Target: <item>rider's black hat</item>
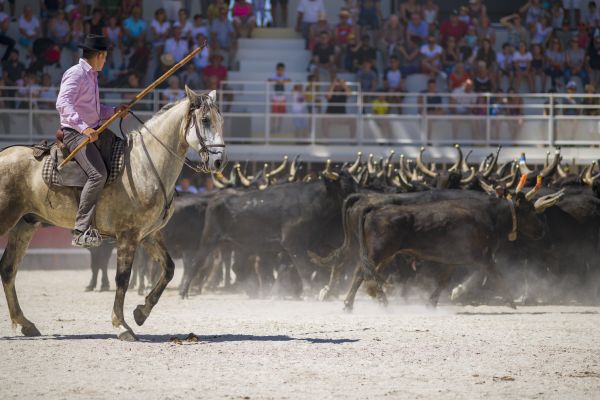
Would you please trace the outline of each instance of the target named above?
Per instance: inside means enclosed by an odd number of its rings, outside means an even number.
[[[102,51],[107,51],[109,47],[109,43],[107,39],[102,35],[88,34],[85,38],[84,42],[79,44],[78,47],[85,50]]]

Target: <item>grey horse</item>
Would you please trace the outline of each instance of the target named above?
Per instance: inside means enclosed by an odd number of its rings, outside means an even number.
[[[215,101],[216,91],[199,95],[186,87],[184,99],[166,106],[141,127],[130,134],[123,173],[114,183],[104,189],[97,205],[96,226],[102,235],[115,238],[117,246],[116,292],[112,315],[112,323],[120,340],[135,341],[136,336],[125,320],[123,312],[124,299],[129,283],[133,258],[138,244],[142,243],[145,249],[159,264],[162,270],[160,278],[145,299],[145,303],[134,310],[134,319],[140,327],[150,314],[173,275],[174,265],[158,233],[172,215],[172,202],[176,181],[184,165],[186,153],[190,148],[199,153],[203,169],[207,172],[219,171],[224,156],[223,119]],[[49,188],[42,179],[42,163],[34,158],[32,147],[14,146],[0,152],[0,235],[8,234],[8,242],[0,263],[0,274],[13,326],[20,325],[22,333],[27,336],[37,336],[41,333],[24,315],[18,303],[15,285],[16,273],[36,228],[42,223],[71,229],[74,225],[78,201],[78,191],[71,188]]]

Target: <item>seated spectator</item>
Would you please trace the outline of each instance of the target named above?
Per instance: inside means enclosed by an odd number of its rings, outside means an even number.
[[[563,100],[563,115],[568,116],[575,116],[579,115],[581,110],[576,106],[579,102],[579,98],[575,97],[577,90],[577,84],[573,81],[569,81],[566,86],[567,96]],[[567,107],[570,105],[574,106],[576,107]],[[570,134],[573,135],[573,133]]]
[[[246,37],[251,38],[253,30],[256,26],[256,20],[252,6],[252,5],[244,0],[236,0],[232,11],[234,27],[235,27],[238,37],[241,36],[241,31],[246,29]]]
[[[476,19],[481,20],[488,17],[487,13],[487,9],[485,5],[483,4],[482,0],[469,0],[469,8],[468,12],[471,19]]]
[[[532,45],[532,53],[531,70],[532,76],[531,80],[532,84],[530,90],[536,91],[535,84],[535,78],[539,77],[541,81],[542,87],[541,91],[544,92],[546,91],[546,84],[545,61],[544,54],[541,45]]]
[[[459,11],[458,19],[464,23],[468,26],[471,25],[471,18],[469,14],[469,8],[465,6],[460,6]]]
[[[402,66],[401,70],[404,77],[421,72],[421,67],[422,59],[418,42],[420,42],[420,38],[414,37],[410,40],[405,41],[404,45],[399,47],[398,51]]]
[[[511,14],[501,19],[500,22],[507,30],[507,42],[514,48],[512,49],[518,48],[520,43],[523,42],[527,44],[529,43],[529,34],[526,28],[523,26],[521,16],[518,14]]]
[[[535,23],[535,28],[531,43],[535,45],[536,44],[545,47],[549,40],[552,32],[552,28],[549,24],[548,18],[543,15],[539,22]]]
[[[320,40],[320,36],[322,32],[328,32],[331,38],[335,38],[335,34],[327,20],[327,16],[325,13],[321,13],[318,18],[318,20],[315,24],[311,25],[309,35],[309,50],[313,51],[315,46],[318,42]]]
[[[208,5],[207,13],[206,18],[207,16],[209,27],[215,19],[220,17],[219,16],[222,8],[227,8],[228,6],[226,5],[224,0],[213,0],[209,6]]]
[[[66,19],[66,15],[63,9],[58,10],[54,17],[49,20],[48,27],[48,34],[49,38],[53,40],[56,44],[60,46],[61,48],[67,46],[70,40],[70,32],[71,30],[68,22]]]
[[[305,46],[308,50],[309,42],[310,26],[318,21],[319,14],[326,12],[323,0],[300,0],[297,10],[297,14],[296,31],[301,33],[305,40]]]
[[[389,19],[384,23],[379,42],[379,49],[383,57],[384,66],[387,63],[390,56],[398,54],[398,47],[404,43],[404,28],[400,22],[399,18],[395,15],[391,15]]]
[[[528,0],[526,4],[519,9],[519,13],[521,14],[525,13],[525,25],[529,27],[534,26],[540,21],[544,13],[544,11],[540,0]]]
[[[50,75],[45,72],[42,76],[42,80],[41,89],[39,97],[38,108],[43,109],[55,109],[56,100],[58,93],[56,87],[53,87]]]
[[[442,44],[446,44],[450,37],[454,38],[456,42],[460,41],[467,33],[468,28],[467,24],[463,22],[458,19],[458,13],[455,9],[450,15],[449,19],[443,22],[440,28],[440,32]]]
[[[189,43],[187,38],[182,37],[182,32],[180,26],[173,26],[170,37],[165,41],[164,53],[171,54],[175,62],[176,63],[182,60],[189,52]]]
[[[222,81],[227,80],[228,74],[227,70],[222,64],[223,56],[217,53],[210,55],[210,64],[204,68],[203,73],[203,78],[206,86],[208,86],[208,80],[213,76],[217,78],[217,82],[216,83],[217,87],[220,87]]]
[[[392,56],[390,59],[390,63],[388,68],[384,71],[383,78],[383,82],[384,90],[388,92],[400,93],[406,91],[405,85],[400,67],[400,63],[398,57]]]
[[[33,15],[33,11],[31,5],[25,5],[23,11],[23,15],[19,18],[18,22],[19,38],[19,44],[24,47],[30,52],[32,51],[33,41],[41,36],[41,26],[39,20]]]
[[[153,42],[152,43],[153,47],[155,48],[158,55],[162,54],[165,44],[171,30],[171,25],[167,18],[165,10],[162,8],[160,8],[155,11],[154,18],[150,26],[150,31],[152,35]]]
[[[565,55],[562,49],[562,44],[558,38],[553,38],[551,41],[550,46],[545,53],[546,74],[550,76],[551,80],[552,86],[557,87],[562,86],[562,82],[558,81],[564,77],[565,65]]]
[[[132,101],[137,95],[141,87],[141,80],[139,75],[134,71],[127,74],[127,82],[125,88],[132,90],[126,92],[122,94],[123,103],[128,103]],[[134,110],[144,110],[148,109],[147,105],[142,101],[134,105]]]
[[[147,28],[147,24],[142,18],[141,8],[138,5],[132,8],[131,16],[124,20],[123,23],[124,34],[123,41],[126,46],[131,46],[136,39],[140,38],[145,41],[145,36]]]
[[[19,61],[19,52],[17,49],[13,49],[10,54],[8,59],[2,62],[2,66],[3,80],[7,86],[17,86],[18,82],[22,81],[24,77],[25,65]]]
[[[589,1],[587,6],[588,10],[587,11],[582,18],[582,22],[584,22],[588,27],[593,28],[600,26],[600,12],[595,1]]]
[[[421,92],[422,94],[418,100],[420,107],[420,113],[423,114],[427,113],[428,114],[439,115],[443,113],[442,104],[442,100],[441,96],[437,95],[438,90],[437,89],[436,80],[430,78],[427,83],[427,88]]]
[[[570,41],[570,45],[565,54],[565,61],[564,78],[565,82],[570,81],[573,76],[578,76],[581,80],[584,86],[589,83],[589,77],[588,72],[585,66],[585,51],[579,47],[577,38],[573,37]]]
[[[198,72],[194,63],[188,63],[185,68],[184,72],[182,72],[180,76],[181,78],[181,82],[185,85],[194,90],[202,89],[204,85],[201,78],[200,74]]]
[[[361,38],[360,44],[353,49],[352,50],[354,62],[354,71],[358,70],[363,64],[365,60],[369,60],[373,65],[377,58],[376,51],[377,50],[370,45],[370,38],[368,34],[363,34]]]
[[[385,92],[379,91],[378,96],[371,102],[373,114],[378,115],[385,115],[389,113],[391,106],[389,100],[388,102],[388,97]]]
[[[381,0],[358,0],[359,13],[357,22],[361,29],[374,30],[376,31],[380,29],[380,22],[383,18],[381,10]]]
[[[527,46],[525,42],[521,42],[517,50],[513,54],[513,61],[515,77],[514,80],[514,87],[519,91],[521,84],[522,79],[525,78],[530,92],[533,86],[533,81],[531,64],[533,59],[531,52],[527,51]]]
[[[492,76],[485,61],[478,61],[477,66],[476,72],[473,79],[473,85],[475,93],[489,93],[494,92],[495,87],[492,78]]]
[[[434,30],[438,23],[439,5],[435,4],[434,0],[426,0],[426,1],[422,8],[423,17],[425,21],[429,24],[430,32]]]
[[[444,72],[442,70],[442,65],[441,58],[443,51],[442,47],[436,43],[435,36],[429,35],[427,39],[427,43],[421,46],[420,51],[423,58],[422,63],[422,69],[424,73],[429,74],[434,78],[439,74]]]
[[[427,23],[421,19],[421,15],[417,13],[413,13],[410,20],[407,25],[406,32],[406,39],[409,40],[413,37],[418,37],[421,43],[425,41],[429,33],[429,27]]]
[[[37,108],[37,99],[41,92],[41,87],[37,81],[37,75],[34,71],[26,70],[24,75],[24,79],[20,83],[18,82],[19,89],[17,91],[17,96],[21,98],[27,98],[31,99],[31,108]],[[29,108],[29,100],[19,101],[19,108]]]
[[[234,65],[235,52],[237,48],[237,38],[232,24],[228,19],[228,9],[225,7],[221,7],[219,17],[213,20],[210,31],[211,33],[211,47],[215,49],[215,51],[224,51],[228,53],[229,57],[228,61],[230,66]]]
[[[103,35],[103,30],[105,23],[102,12],[100,9],[97,8],[93,10],[91,19],[85,23],[85,30],[86,34]]]
[[[180,182],[176,187],[176,191],[178,192],[185,193],[191,193],[195,194],[199,193],[199,189],[192,185],[190,178],[182,178]]]
[[[400,4],[398,14],[402,22],[406,24],[410,21],[413,14],[421,14],[421,7],[416,0],[406,0]]]
[[[111,16],[108,21],[108,25],[104,27],[104,35],[108,40],[110,44],[110,50],[107,55],[107,61],[109,68],[114,69],[118,67],[114,62],[114,51],[116,50],[123,51],[122,39],[123,35],[123,30],[119,24],[116,16]]]
[[[578,29],[576,35],[578,42],[579,47],[583,49],[588,49],[590,42],[590,36],[587,29],[587,25],[582,22],[578,25]]]
[[[363,93],[371,93],[375,91],[377,87],[377,75],[372,69],[372,61],[368,59],[365,59],[361,67],[356,74],[356,81],[360,84],[360,88]]]
[[[146,43],[142,38],[137,38],[133,44],[132,48],[132,54],[129,58],[128,64],[126,67],[126,72],[136,72],[142,80],[146,76],[150,62],[151,51]]]
[[[10,24],[10,18],[7,14],[3,12],[3,4],[0,3],[0,44],[6,46],[4,54],[1,60],[3,62],[7,60],[9,56],[11,51],[14,47],[16,43],[14,39],[8,36],[7,34]]]
[[[271,112],[274,114],[285,114],[287,110],[285,90],[285,84],[291,82],[291,80],[287,75],[285,71],[285,63],[278,63],[276,66],[276,72],[272,77],[267,80],[272,83],[273,83],[272,88],[273,91],[271,97]],[[282,118],[278,117],[273,118],[271,123],[273,131],[280,131],[282,123]]]
[[[454,36],[450,36],[446,42],[446,46],[443,50],[441,61],[442,61],[443,70],[446,75],[450,75],[454,69],[455,65],[460,61],[460,54],[458,49],[456,45],[456,40]]]
[[[208,46],[205,46],[200,52],[199,54],[194,57],[193,61],[195,65],[200,74],[204,68],[209,65],[210,61],[210,51]],[[193,49],[195,49],[202,45],[207,39],[207,38],[204,34],[200,32],[196,37],[195,43]]]
[[[514,71],[513,62],[513,55],[514,51],[511,45],[508,42],[502,45],[502,51],[497,53],[496,59],[497,71],[497,79],[496,77],[497,86],[499,87],[501,83],[502,77],[507,77],[509,82],[509,87],[513,86]]]
[[[161,0],[162,7],[165,11],[167,19],[172,23],[176,21],[178,14],[179,10],[183,7],[183,2],[180,0]],[[223,0],[219,1],[223,3]]]
[[[562,29],[564,22],[564,11],[562,7],[562,2],[559,0],[557,1],[555,0],[552,5],[550,12],[550,18],[551,16],[550,25],[552,28],[557,30]]]
[[[335,79],[335,48],[328,32],[325,31],[321,32],[319,42],[316,44],[312,53],[312,61],[315,68],[314,73],[317,77],[319,79],[321,68],[328,70],[331,79]]]
[[[582,114],[590,116],[596,116],[600,115],[600,98],[596,94],[596,90],[594,86],[590,84],[586,84],[584,88],[584,93],[591,96],[584,97],[581,104],[586,106],[586,108],[582,110]]]
[[[348,22],[350,14],[346,9],[342,9],[339,16],[340,20],[335,29],[335,33],[334,40],[336,48],[338,52],[338,59],[336,63],[339,66],[343,66],[344,70],[348,68],[345,62],[348,52],[348,48],[350,35],[354,36],[353,33],[353,27]]]
[[[492,77],[492,80],[496,74],[496,61],[497,57],[496,53],[492,47],[491,42],[487,37],[482,41],[482,45],[477,51],[475,59],[475,62],[483,61],[486,65],[488,70]]]
[[[181,88],[179,76],[173,75],[168,78],[168,88],[163,90],[161,94],[161,99],[166,103],[171,103],[179,100],[185,98],[185,92]]]
[[[485,17],[481,19],[480,24],[477,30],[478,36],[478,43],[482,43],[484,39],[488,39],[492,47],[495,45],[496,40],[496,36],[495,29],[491,26],[491,22],[489,18]]]
[[[208,28],[204,25],[202,17],[200,14],[196,14],[193,19],[193,26],[191,32],[191,38],[197,42],[195,43],[199,43],[195,40],[197,40],[199,34],[203,34],[205,38],[209,38],[209,33]]]
[[[181,31],[181,37],[187,40],[192,39],[191,35],[193,27],[192,23],[189,19],[189,11],[185,8],[181,8],[178,12],[178,20],[173,23],[173,27],[179,27]]]
[[[448,86],[450,91],[451,91],[463,85],[465,81],[470,79],[470,75],[466,70],[464,63],[460,62],[456,64],[454,69],[450,75],[448,81]]]

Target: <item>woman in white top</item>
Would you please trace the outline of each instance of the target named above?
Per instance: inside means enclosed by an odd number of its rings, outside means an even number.
[[[438,5],[432,0],[427,0],[425,4],[422,8],[423,16],[424,20],[431,26],[436,26],[438,17],[439,9]]]
[[[161,54],[164,47],[165,41],[169,34],[171,26],[169,21],[167,21],[165,9],[160,8],[155,11],[155,19],[151,22],[150,29],[152,33],[153,45],[157,49],[157,54]]]
[[[531,69],[531,62],[533,59],[532,53],[528,51],[526,44],[523,41],[519,46],[518,50],[514,52],[512,57],[513,61],[515,75],[514,86],[518,91],[521,84],[522,77],[527,80],[528,88],[529,92],[533,86],[533,81]]]
[[[187,9],[180,9],[178,15],[178,20],[174,22],[173,26],[176,27],[176,26],[181,27],[181,37],[189,39],[193,28],[193,25],[189,19],[189,15]]]

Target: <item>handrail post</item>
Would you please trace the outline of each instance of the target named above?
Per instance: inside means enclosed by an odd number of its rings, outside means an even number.
[[[317,94],[315,91],[315,84],[311,85],[311,94],[312,104],[310,107],[311,128],[310,135],[310,143],[311,145],[315,145],[316,141],[316,110],[317,104],[316,97],[317,99]]]
[[[554,94],[550,92],[549,105],[548,128],[548,143],[550,146],[554,145],[556,135],[555,130],[555,112],[554,107],[555,101]]]
[[[420,124],[421,130],[420,135],[422,144],[420,145],[425,146],[429,143],[429,123],[430,125],[429,116],[427,110],[428,93],[424,93],[422,98],[424,103],[422,106],[423,110],[422,111],[422,115],[423,117]],[[419,101],[417,98],[417,109],[419,106]],[[418,115],[418,109],[417,112]]]
[[[490,110],[491,102],[491,97],[490,92],[486,93],[486,107],[485,111],[486,123],[486,146],[490,146],[491,136],[491,108]]]
[[[364,106],[362,90],[361,91],[360,83],[358,83],[357,88],[357,97],[358,119],[358,128],[357,139],[358,145],[363,145],[364,139],[364,127],[365,123],[364,116]]]
[[[270,111],[270,86],[269,82],[266,82],[265,99],[265,136],[264,140],[265,144],[269,144],[270,132],[270,124],[271,118]]]
[[[28,92],[29,108],[28,106],[29,112],[28,124],[29,130],[29,137],[30,143],[33,143],[33,105],[32,88],[30,87],[28,88]]]

